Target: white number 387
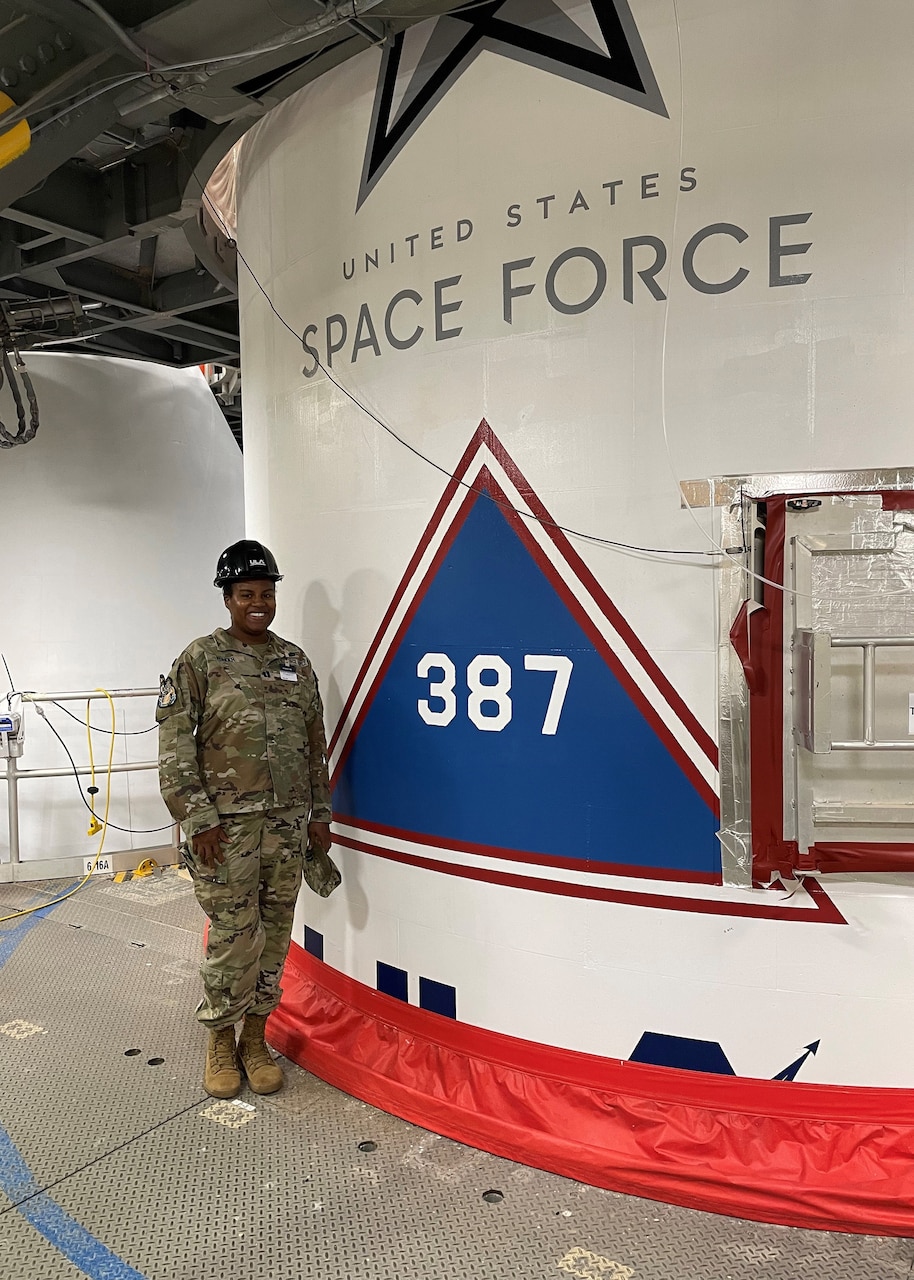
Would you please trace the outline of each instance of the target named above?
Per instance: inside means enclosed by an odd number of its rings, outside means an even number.
[[[467,717],[477,729],[489,732],[501,732],[512,719],[512,669],[500,655],[476,655],[467,667],[466,678],[469,695],[467,701]],[[446,653],[425,653],[417,664],[417,676],[429,680],[427,697],[418,699],[418,714],[427,725],[443,727],[451,723],[457,715],[456,668],[451,658]],[[524,670],[549,673],[553,675],[552,687],[541,730],[543,735],[554,735],[557,731],[573,668],[572,660],[564,655],[528,655],[524,656]],[[441,679],[432,679],[432,674],[440,673]]]

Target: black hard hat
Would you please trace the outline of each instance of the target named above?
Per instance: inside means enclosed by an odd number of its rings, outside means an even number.
[[[229,547],[219,556],[214,586],[224,588],[236,582],[247,580],[270,579],[275,582],[282,579],[274,557],[268,548],[258,541],[252,540],[240,540]]]

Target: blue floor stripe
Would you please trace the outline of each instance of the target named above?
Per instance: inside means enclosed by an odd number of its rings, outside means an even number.
[[[15,1144],[4,1129],[0,1126],[0,1189],[14,1203],[28,1196],[34,1197],[17,1207],[17,1212],[53,1246],[91,1280],[147,1280],[144,1276],[122,1260],[43,1192]],[[53,907],[49,906],[23,918],[0,933],[0,967],[8,960],[12,953]]]
[[[20,918],[17,922],[8,922],[0,934],[0,967],[4,964],[12,953],[37,924],[60,904],[47,904],[40,909]],[[30,907],[38,903],[29,903]],[[61,890],[61,893],[68,892],[68,890]]]
[[[31,930],[39,923],[40,917],[38,912],[21,919],[18,923],[4,930],[0,937],[0,966],[2,966]]]
[[[41,1190],[31,1171],[7,1132],[0,1127],[0,1189],[14,1202],[31,1195],[35,1197],[18,1206],[17,1211],[53,1246],[92,1280],[145,1280],[144,1276],[113,1253],[84,1227],[71,1217],[45,1193],[35,1194]]]

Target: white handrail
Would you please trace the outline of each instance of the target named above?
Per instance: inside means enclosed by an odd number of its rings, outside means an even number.
[[[20,844],[18,784],[22,779],[64,777],[73,774],[86,775],[91,772],[90,767],[21,769],[15,756],[5,758],[5,779],[7,787],[10,865],[20,865]],[[30,691],[19,694],[23,703],[87,701],[105,699],[109,695],[99,690],[44,692]],[[108,691],[112,699],[158,696],[159,688],[129,688]],[[157,769],[158,761],[151,761],[112,764],[110,773],[119,773]],[[171,844],[177,848],[179,825],[173,824]],[[95,772],[109,772],[106,767]]]
[[[109,693],[113,699],[150,696],[157,696],[159,692],[158,688],[142,688],[138,689],[129,689],[111,690],[104,692],[98,690],[55,693],[25,691],[20,694],[22,700],[34,703],[43,702],[82,701],[88,700],[105,699]]]

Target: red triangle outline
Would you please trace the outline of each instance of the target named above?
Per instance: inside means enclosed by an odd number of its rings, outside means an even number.
[[[426,550],[458,488],[467,487],[468,497],[475,501],[486,489],[465,483],[465,477],[480,448],[487,447],[587,592],[602,610],[700,749],[716,768],[718,748],[645,649],[643,644],[581,559],[485,419],[480,422],[449,481],[406,568],[355,679],[327,748],[332,755],[385,633]],[[567,604],[569,591],[528,533],[525,520],[518,515],[485,465],[479,471],[496,491],[509,519]],[[629,676],[617,667],[618,660],[602,636],[601,643],[611,656],[612,668],[642,709],[649,708],[651,722],[657,730],[656,715],[633,685]],[[346,753],[383,676],[377,673],[348,736]],[[431,566],[422,579],[410,608],[412,612],[433,578]],[[402,622],[389,647],[389,656],[394,652],[404,629]],[[709,800],[703,779],[696,787]],[[334,768],[334,779],[345,758],[345,754]],[[453,523],[466,518],[463,507]],[[453,539],[450,529],[445,540],[449,546]],[[593,623],[587,622],[588,635],[594,631]],[[715,796],[709,802],[716,805]]]
[[[717,747],[682,699],[559,527],[484,417],[454,470],[404,572],[356,676],[328,744],[328,756],[336,749],[383,639],[459,487],[468,491],[416,588],[350,728],[342,751],[333,768],[331,786],[335,783],[413,617],[472,507],[483,494],[503,505],[505,517],[630,697],[698,792],[716,814],[719,810],[717,797],[622,665],[606,638],[589,617],[530,532],[527,521],[512,504],[484,461],[472,485],[464,480],[481,448],[487,447],[582,586],[610,622],[700,750],[716,768]],[[847,923],[818,881],[803,886],[811,900],[810,909],[658,895],[554,881],[451,864],[372,845],[338,834],[337,840],[353,849],[431,870],[552,893],[703,913],[843,924]],[[720,876],[611,865],[579,867],[575,868],[643,878],[721,884]],[[571,867],[569,859],[551,859],[494,846],[466,845],[466,851],[512,860]],[[358,818],[339,814],[337,820],[362,829],[431,845],[441,839],[366,823],[363,829]],[[441,841],[445,845],[464,848],[459,842]]]

